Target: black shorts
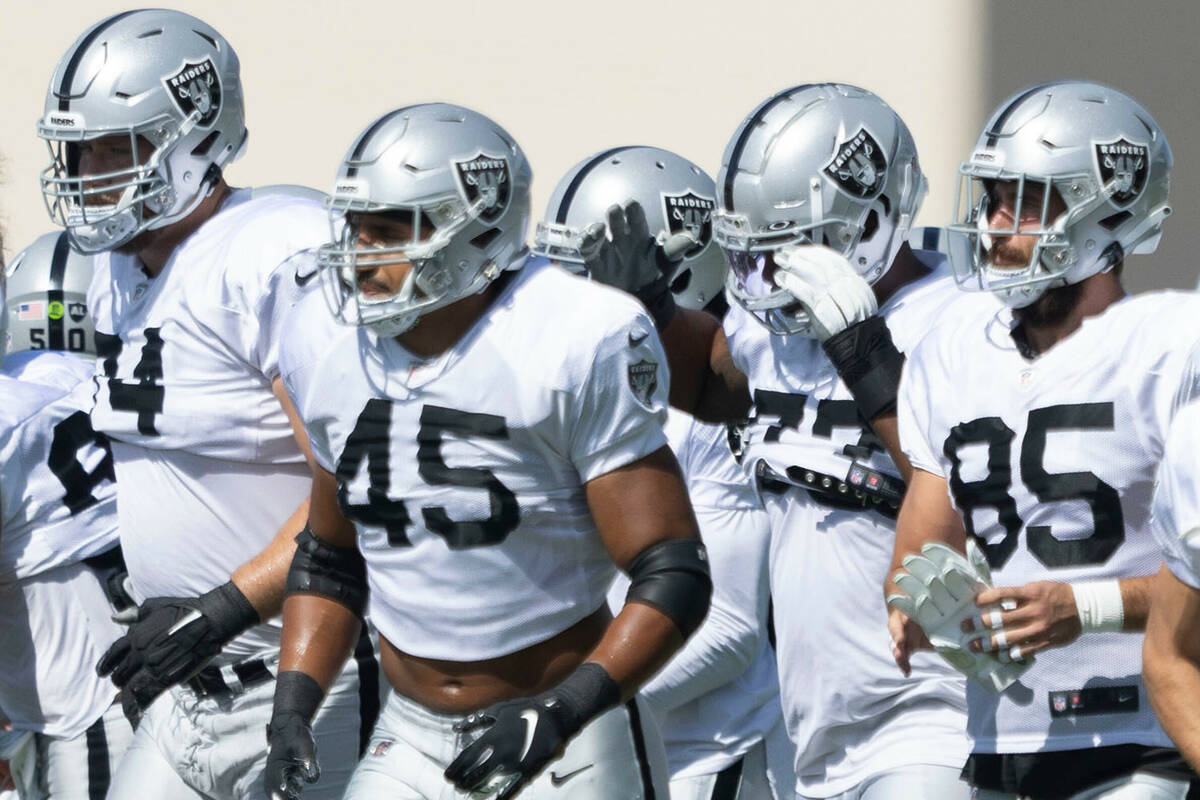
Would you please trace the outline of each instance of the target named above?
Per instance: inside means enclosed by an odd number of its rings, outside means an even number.
[[[1138,771],[1185,780],[1196,780],[1196,775],[1175,749],[1134,745],[1117,745],[1090,749],[1012,754],[975,753],[969,756],[961,777],[972,786],[999,792],[1019,794],[1042,800],[1060,800],[1097,785]]]

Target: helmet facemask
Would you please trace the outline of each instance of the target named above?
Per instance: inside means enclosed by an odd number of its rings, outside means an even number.
[[[493,262],[481,270],[467,268],[467,261],[456,257],[455,239],[482,209],[482,199],[469,209],[457,197],[443,198],[423,205],[383,207],[333,196],[330,200],[332,241],[318,249],[317,261],[326,295],[334,316],[343,324],[368,326],[381,337],[394,337],[412,328],[421,316],[484,289],[501,271]],[[365,245],[360,235],[371,222],[365,213],[382,219],[392,234],[401,234],[382,246]],[[397,289],[393,293],[380,292],[379,270],[384,270],[382,283],[389,282],[387,272],[408,266]],[[374,291],[364,290],[364,283],[375,280]]]
[[[196,208],[219,178],[221,169],[211,164],[194,196],[180,208],[175,208],[177,200],[171,168],[171,158],[180,141],[195,124],[197,113],[180,125],[171,120],[164,120],[138,129],[92,134],[81,130],[76,137],[59,129],[45,128],[38,130],[50,150],[51,162],[41,173],[42,194],[50,217],[67,230],[74,248],[85,255],[118,248],[144,231],[159,228],[184,218]],[[79,172],[79,149],[82,142],[122,135],[129,138],[130,166],[83,177]]]

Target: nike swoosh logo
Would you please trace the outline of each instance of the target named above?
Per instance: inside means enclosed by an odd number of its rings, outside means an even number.
[[[303,276],[300,275],[299,272],[294,273],[294,278],[296,285],[302,287],[308,284],[316,275],[318,271],[314,270]]]
[[[520,714],[522,718],[526,723],[525,737],[523,749],[518,760],[523,762],[527,755],[532,744],[536,727],[539,719],[539,715],[537,711],[533,709],[527,709]]]
[[[191,610],[183,617],[176,622],[167,632],[168,637],[173,635],[191,623],[197,620],[202,616],[200,612],[195,610]]]
[[[550,777],[552,785],[557,787],[586,770],[591,768],[594,764],[589,764],[571,772],[560,775],[551,770]]]
[[[628,335],[628,343],[631,348],[639,346],[648,336],[648,333],[643,333],[639,336],[635,336],[631,331]]]

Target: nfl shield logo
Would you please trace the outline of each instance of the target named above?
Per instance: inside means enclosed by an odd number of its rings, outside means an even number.
[[[179,71],[170,76],[163,78],[163,82],[171,98],[185,118],[197,114],[197,127],[204,128],[211,127],[221,107],[222,91],[219,74],[210,58],[206,58],[198,63],[185,62]]]
[[[693,257],[702,251],[711,240],[712,230],[712,214],[715,207],[715,199],[701,196],[689,189],[686,193],[672,195],[662,194],[663,208],[669,234],[687,233],[698,242],[685,253],[685,258]]]
[[[1067,707],[1067,703],[1066,698],[1059,695],[1057,695],[1052,698],[1053,710],[1058,713],[1061,713],[1065,711]]]
[[[510,173],[508,160],[503,156],[493,156],[480,152],[470,159],[455,162],[455,167],[463,193],[470,205],[481,201],[480,219],[492,224],[501,217],[508,205],[510,194]]]
[[[837,146],[833,157],[823,172],[845,192],[855,198],[871,198],[878,194],[883,186],[887,164],[882,147],[865,128],[860,127],[854,135]]]
[[[1127,207],[1141,194],[1145,186],[1149,169],[1148,147],[1143,144],[1132,143],[1123,138],[1114,142],[1094,145],[1098,172],[1102,183],[1108,190],[1110,201],[1119,208]]]
[[[657,363],[642,360],[628,367],[628,377],[630,388],[637,400],[643,405],[649,407],[651,397],[657,386]]]

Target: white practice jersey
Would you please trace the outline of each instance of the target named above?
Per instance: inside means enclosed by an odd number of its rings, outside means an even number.
[[[894,521],[874,510],[839,508],[819,501],[800,485],[806,472],[824,474],[836,482],[845,482],[855,462],[898,481],[898,471],[858,411],[851,395],[815,339],[774,335],[736,305],[726,318],[725,330],[735,364],[747,375],[756,405],[744,436],[743,463],[752,474],[762,475],[762,464],[783,479],[760,484],[771,527],[770,568],[783,708],[789,734],[796,746],[797,791],[808,796],[826,796],[848,791],[873,775],[910,765],[962,766],[967,754],[964,678],[933,654],[917,654],[909,679],[900,674],[891,656],[886,627],[887,612],[880,589],[889,570],[894,540]],[[909,353],[960,295],[938,254],[920,250],[917,257],[934,269],[929,275],[900,289],[881,309],[898,349]]]
[[[706,620],[680,651],[640,690],[655,713],[667,752],[671,780],[718,773],[744,755],[778,725],[782,717],[774,652],[767,636],[770,596],[767,570],[768,522],[753,486],[731,453],[726,426],[704,423],[672,407],[664,430],[682,468],[713,572],[713,598]],[[608,597],[615,613],[623,606],[630,580],[619,574]]]
[[[430,360],[417,359],[393,339],[380,339],[365,328],[337,328],[320,296],[304,300],[289,325],[282,357],[285,384],[306,426],[317,463],[337,477],[341,507],[358,528],[358,543],[367,563],[371,616],[383,636],[403,651],[426,658],[471,662],[509,654],[551,637],[599,609],[616,570],[593,524],[583,484],[662,448],[668,379],[665,355],[645,310],[631,298],[538,261],[511,275],[486,314],[448,351]]]
[[[300,296],[310,288],[291,257],[328,239],[328,215],[317,202],[281,194],[251,199],[249,190],[237,189],[220,211],[177,247],[159,275],[149,279],[134,256],[109,253],[98,255],[88,300],[96,325],[98,390],[92,425],[111,439],[117,478],[122,487],[119,510],[122,543],[136,597],[198,595],[228,580],[233,571],[261,551],[307,495],[311,475],[274,391],[282,321]],[[278,622],[247,632],[225,648],[222,658],[236,659],[278,644]]]
[[[1200,448],[1200,403],[1191,402],[1178,410],[1171,423],[1162,462],[1159,469],[1152,506],[1152,530],[1158,540],[1168,566],[1178,579],[1193,588],[1200,589]]]
[[[103,440],[95,435],[87,417],[92,403],[92,365],[84,359],[61,352],[28,351],[7,356],[0,367],[0,512],[0,585],[27,578],[111,549],[117,543],[116,506],[112,459]]]
[[[0,547],[0,701],[0,707],[15,729],[62,737],[78,736],[110,706],[117,691],[110,681],[96,676],[94,665],[121,630],[109,617],[111,610],[97,575],[80,561],[113,548],[117,542],[115,487],[111,457],[102,439],[93,432],[88,418],[92,397],[92,363],[71,354],[29,350],[6,357],[0,367]]]
[[[1200,337],[1200,297],[1181,293],[1156,293],[1122,299],[1033,361],[1022,357],[1012,337],[1013,318],[1007,310],[957,318],[926,339],[907,362],[901,387],[899,418],[902,443],[914,466],[946,478],[952,502],[988,557],[996,585],[1019,586],[1039,579],[1066,582],[1153,575],[1162,559],[1149,528],[1152,488],[1189,349]],[[1148,702],[1141,676],[1141,634],[1091,632],[1065,647],[1042,652],[1017,684],[998,696],[969,683],[969,725],[977,752],[1025,753],[1121,744],[1169,745]]]

